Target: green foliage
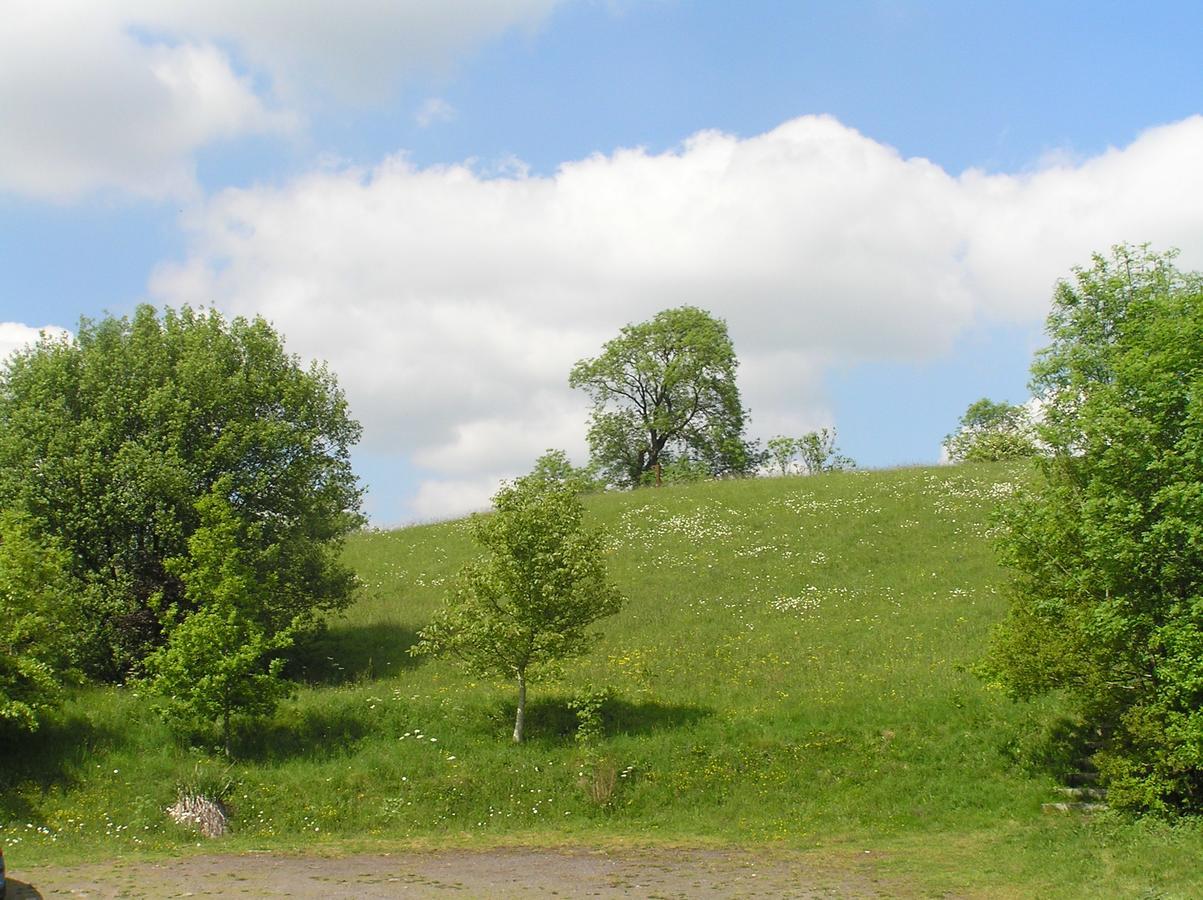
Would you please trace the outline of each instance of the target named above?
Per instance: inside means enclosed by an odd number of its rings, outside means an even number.
[[[598,478],[595,465],[580,467],[573,466],[565,451],[558,449],[549,449],[537,459],[531,472],[526,478],[551,485],[561,485],[567,487],[577,494],[584,494],[604,489],[604,482]]]
[[[198,504],[202,523],[189,539],[189,556],[172,559],[168,567],[182,578],[186,599],[197,609],[177,622],[178,608],[167,610],[167,642],[145,658],[149,689],[160,698],[160,713],[178,732],[191,736],[207,736],[215,725],[220,744],[228,756],[236,726],[271,715],[279,701],[292,693],[292,685],[283,678],[283,652],[289,648],[304,622],[300,615],[284,628],[268,629],[260,614],[267,596],[279,588],[275,572],[263,577],[254,559],[255,540],[250,540],[245,527],[219,492],[209,494]]]
[[[60,697],[65,664],[60,635],[63,623],[59,618],[69,601],[69,585],[65,575],[67,556],[54,544],[39,541],[30,534],[28,524],[11,511],[0,511],[0,734],[9,726],[30,731],[37,729],[45,712],[57,704]]]
[[[448,653],[458,658],[474,673],[517,678],[520,695],[513,740],[522,741],[527,677],[540,666],[584,653],[596,639],[588,626],[620,609],[623,599],[610,584],[606,573],[603,537],[599,531],[585,529],[582,524],[583,507],[570,487],[527,477],[501,489],[494,498],[494,513],[472,518],[472,533],[487,555],[465,566],[458,576],[451,601],[420,634],[414,653]]]
[[[809,432],[796,440],[796,451],[800,459],[800,463],[805,473],[811,475],[826,472],[848,470],[856,467],[854,461],[840,453],[835,443],[836,439],[836,429],[823,428],[816,431]]]
[[[360,433],[332,376],[322,365],[304,369],[284,350],[280,336],[263,319],[225,321],[216,311],[167,310],[161,315],[144,305],[130,318],[84,319],[74,340],[44,339],[10,358],[0,374],[0,507],[23,510],[37,538],[54,538],[69,556],[79,620],[70,638],[88,675],[119,681],[164,640],[160,611],[173,608],[182,616],[197,608],[169,560],[188,556],[189,540],[199,525],[198,498],[219,490],[253,541],[261,581],[272,571],[277,589],[259,599],[258,622],[269,634],[289,626],[296,616],[312,609],[341,609],[349,602],[354,578],[339,561],[341,539],[358,524],[360,495],[349,461],[349,449]]]
[[[568,706],[577,716],[577,726],[574,737],[578,743],[585,745],[593,745],[603,736],[602,708],[611,697],[612,691],[607,687],[597,687],[590,685],[576,691],[568,700]]]
[[[837,450],[835,429],[822,428],[799,437],[775,436],[767,442],[767,456],[778,468],[781,475],[787,474],[796,467],[803,473],[809,475],[835,471],[843,471],[855,468],[855,462]]]
[[[204,759],[199,759],[188,773],[177,784],[177,796],[203,797],[221,803],[228,801],[236,786],[231,763],[219,765]]]
[[[982,398],[969,406],[960,420],[958,430],[945,438],[944,447],[950,462],[978,461],[999,461],[1031,457],[1039,452],[1032,422],[1025,407]]]
[[[659,471],[675,461],[704,469],[712,477],[750,472],[755,466],[755,451],[744,438],[746,411],[742,408],[735,377],[738,362],[724,322],[697,308],[688,306],[663,311],[647,322],[625,326],[618,337],[606,343],[600,356],[577,362],[570,375],[570,385],[585,390],[593,400],[589,438],[592,457],[600,471],[614,484],[631,487],[644,483],[646,474]]]
[[[712,477],[712,472],[704,462],[687,458],[676,458],[664,464],[656,471],[644,472],[640,480],[640,485],[645,486],[694,484]]]
[[[798,453],[798,439],[779,435],[768,439],[766,449],[769,457],[778,468],[781,475],[788,474]]]
[[[1107,740],[1096,760],[1110,785],[1112,804],[1137,810],[1203,809],[1203,278],[1175,270],[1172,257],[1125,245],[1058,287],[1048,328],[1052,343],[1033,363],[1033,386],[1046,411],[1038,436],[1055,454],[1043,464],[1041,484],[1018,498],[1005,515],[1004,558],[1015,571],[1012,610],[996,636],[988,668],[1012,693],[1022,697],[1058,689],[1072,699],[1086,722],[1102,728]]]

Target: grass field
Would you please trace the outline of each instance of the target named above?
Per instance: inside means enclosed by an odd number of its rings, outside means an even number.
[[[306,684],[265,729],[244,739],[234,764],[176,745],[134,691],[92,688],[74,695],[57,721],[23,746],[0,749],[0,836],[9,857],[41,862],[193,847],[197,839],[164,819],[178,785],[199,779],[227,780],[234,833],[224,849],[515,843],[728,843],[840,853],[870,849],[932,890],[1044,896],[1189,896],[1203,889],[1195,868],[1203,847],[1200,825],[1041,815],[1040,802],[1053,799],[1065,753],[1053,738],[1067,728],[1055,700],[1020,706],[989,690],[969,671],[1004,608],[1003,579],[989,545],[990,512],[1025,474],[1015,467],[983,465],[724,482],[588,497],[589,518],[611,533],[613,576],[629,600],[622,614],[603,622],[595,652],[532,684],[527,744],[511,745],[513,685],[469,680],[447,661],[414,660],[406,652],[473,546],[461,521],[357,536],[347,552],[365,585],[359,600],[297,664]],[[581,747],[568,700],[586,686],[610,687],[601,741]]]

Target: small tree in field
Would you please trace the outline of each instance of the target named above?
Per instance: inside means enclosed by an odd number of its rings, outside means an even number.
[[[459,659],[469,671],[482,676],[498,675],[516,680],[518,692],[513,741],[523,740],[527,679],[542,665],[584,653],[595,639],[588,626],[620,609],[623,600],[606,576],[602,534],[582,527],[583,508],[571,487],[528,476],[502,488],[494,498],[494,513],[472,518],[472,533],[487,555],[461,569],[450,601],[421,633],[413,654],[449,654]]]
[[[219,495],[210,494],[198,504],[202,523],[190,539],[189,556],[168,561],[173,572],[181,577],[188,597],[200,608],[182,619],[177,610],[166,610],[168,641],[145,660],[151,692],[160,698],[159,711],[176,730],[191,735],[206,734],[215,726],[220,744],[228,757],[236,725],[272,714],[278,702],[291,694],[293,685],[283,678],[283,652],[290,648],[305,620],[298,616],[288,628],[269,629],[256,617],[263,593],[280,589],[274,578],[260,579],[245,547],[255,542],[248,540],[231,509]]]
[[[782,476],[788,474],[798,451],[798,440],[791,437],[778,435],[769,439],[766,445],[768,456],[779,469]]]
[[[800,458],[802,467],[807,474],[818,474],[823,472],[840,471],[855,468],[855,461],[841,453],[836,446],[836,429],[823,428],[816,431],[809,432],[796,440],[796,451]]]
[[[605,486],[604,480],[599,479],[596,465],[581,467],[573,466],[565,450],[549,448],[544,454],[537,459],[528,478],[544,482],[563,485],[572,489],[575,494],[582,494],[603,490]]]

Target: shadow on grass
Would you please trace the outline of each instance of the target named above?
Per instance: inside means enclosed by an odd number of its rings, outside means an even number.
[[[620,697],[611,697],[605,701],[600,711],[603,737],[643,734],[689,726],[714,714],[710,708],[653,701],[632,702]],[[561,743],[574,740],[578,725],[577,714],[568,706],[569,698],[553,696],[528,700],[524,737],[527,742],[541,745]],[[515,700],[507,700],[496,708],[493,718],[499,723],[507,721],[512,728],[515,713]]]
[[[355,709],[306,709],[281,711],[273,720],[242,732],[232,748],[236,759],[257,762],[280,761],[303,756],[321,758],[343,754],[372,730]]]
[[[115,729],[97,724],[85,715],[75,712],[53,715],[33,733],[9,731],[0,732],[0,819],[29,821],[40,818],[36,809],[29,799],[29,795],[44,796],[53,788],[66,789],[82,780],[85,765],[98,747],[120,743],[121,736]]]
[[[1088,758],[1101,747],[1101,731],[1064,716],[1023,737],[1014,740],[1003,748],[1003,754],[1026,771],[1051,775],[1062,780],[1072,773],[1092,766]]]
[[[355,625],[335,624],[298,647],[288,665],[288,674],[302,682],[313,685],[336,685],[376,680],[414,667],[420,662],[407,653],[417,641],[417,630],[390,623],[380,623],[371,625]]]

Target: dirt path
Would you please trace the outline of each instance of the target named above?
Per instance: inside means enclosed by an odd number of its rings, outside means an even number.
[[[524,897],[776,898],[908,897],[921,893],[912,886],[878,872],[878,862],[869,855],[819,859],[803,854],[769,854],[707,849],[635,850],[551,850],[510,848],[481,851],[462,850],[320,857],[262,854],[197,856],[165,861],[122,861],[10,871],[9,900],[67,896],[97,898],[233,897],[365,898],[412,897],[487,897],[491,899]]]

